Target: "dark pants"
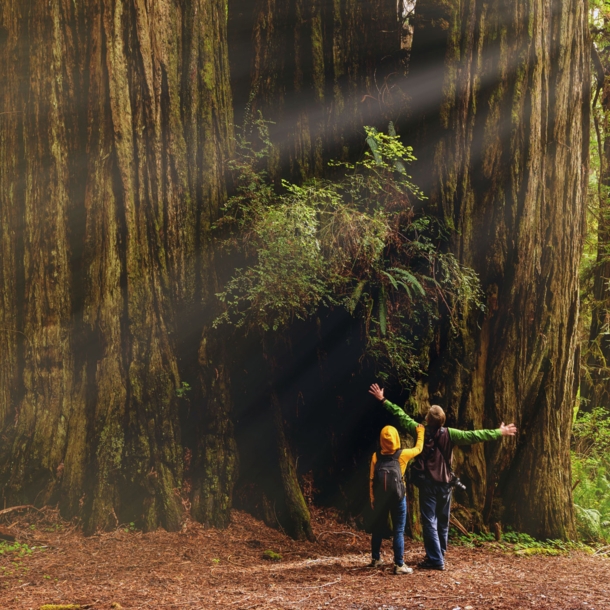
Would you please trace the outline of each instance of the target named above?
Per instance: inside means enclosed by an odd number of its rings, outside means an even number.
[[[388,511],[391,516],[393,529],[393,541],[394,563],[399,566],[403,566],[404,544],[404,531],[406,523],[407,510],[406,499],[405,497],[401,501],[394,505],[380,510],[376,518],[376,522],[373,528],[372,539],[372,558],[376,560],[380,560],[380,550],[384,531],[387,527],[387,521]]]
[[[427,482],[419,488],[419,501],[425,550],[429,562],[435,565],[444,565],[444,555],[447,549],[451,498],[452,489],[446,484],[440,483]]]

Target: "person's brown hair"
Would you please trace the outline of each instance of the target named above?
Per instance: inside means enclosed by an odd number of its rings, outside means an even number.
[[[438,428],[443,426],[445,422],[446,418],[444,411],[440,406],[436,405],[432,405],[429,410],[426,416],[426,422],[429,426]]]

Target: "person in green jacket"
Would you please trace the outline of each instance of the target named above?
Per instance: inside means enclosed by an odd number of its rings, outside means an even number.
[[[517,431],[514,424],[505,425],[503,422],[498,429],[464,431],[453,428],[444,428],[445,414],[440,406],[432,405],[427,413],[425,422],[426,426],[424,448],[413,467],[421,472],[421,481],[419,485],[419,500],[426,557],[417,566],[423,569],[445,570],[444,557],[447,548],[451,497],[454,476],[451,469],[453,445],[466,445],[499,439],[503,436],[514,436]],[[410,417],[398,406],[385,399],[384,390],[377,384],[372,384],[369,391],[389,411],[396,416],[406,431],[414,437],[418,423]]]

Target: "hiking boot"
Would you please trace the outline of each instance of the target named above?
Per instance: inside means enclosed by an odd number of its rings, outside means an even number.
[[[395,564],[393,569],[393,573],[398,575],[399,574],[409,574],[413,573],[413,569],[408,567],[404,564],[400,566],[399,566]]]
[[[370,563],[366,566],[372,568],[377,568],[383,566],[383,562],[379,559],[372,559]]]
[[[425,559],[419,563],[418,562],[417,567],[421,569],[425,569],[442,571],[446,570],[444,564],[435,564],[431,562],[427,559]]]

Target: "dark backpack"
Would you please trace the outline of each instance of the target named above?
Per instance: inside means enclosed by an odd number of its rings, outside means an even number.
[[[403,477],[399,461],[402,449],[398,449],[393,455],[384,455],[377,451],[377,460],[374,468],[373,487],[376,508],[380,505],[386,506],[401,501],[405,496],[406,491]]]
[[[455,477],[451,468],[451,456],[452,446],[447,428],[442,427],[433,433],[427,427],[425,436],[424,449],[415,459],[409,471],[409,481],[418,488],[428,483],[450,483]],[[449,451],[449,459],[443,449],[443,448]]]

